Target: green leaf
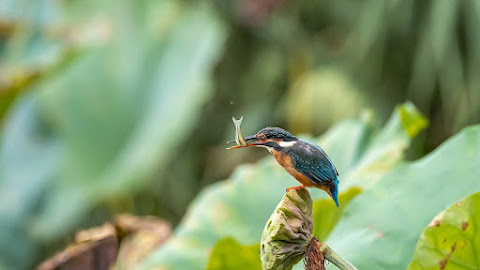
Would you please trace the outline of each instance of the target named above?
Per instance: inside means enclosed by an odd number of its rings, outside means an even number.
[[[38,100],[30,96],[19,100],[21,104],[14,105],[15,112],[6,123],[6,128],[2,136],[3,142],[9,142],[1,145],[0,160],[0,243],[11,243],[11,245],[0,245],[0,261],[11,269],[28,269],[29,258],[34,257],[38,251],[26,231],[25,220],[31,217],[31,213],[37,206],[40,194],[45,189],[58,166],[60,158],[59,142],[44,135],[37,124],[39,120]],[[30,134],[38,134],[34,140]]]
[[[451,204],[475,190],[480,189],[480,145],[480,126],[476,125],[465,129],[447,141],[430,154],[423,158],[414,162],[409,162],[397,167],[390,172],[374,187],[364,192],[347,206],[343,217],[327,239],[327,243],[340,254],[360,269],[403,269],[407,267],[408,262],[405,258],[411,258],[415,245],[423,229],[427,226],[434,215],[444,209],[445,205]]]
[[[339,221],[345,208],[350,202],[350,201],[363,191],[360,188],[354,187],[347,190],[339,195],[339,210],[329,197],[328,198],[317,200],[313,203],[314,221],[314,228],[313,232],[315,237],[321,241],[325,240],[335,226]]]
[[[477,224],[480,224],[480,215],[477,213],[480,208],[480,191],[464,199],[459,201],[435,217],[422,234],[417,244],[413,258],[407,269],[411,270],[442,269],[480,269],[480,255],[477,250],[480,250],[480,234],[478,230]]]
[[[166,269],[202,269],[206,266],[209,252],[218,240],[227,237],[233,237],[242,244],[258,243],[266,222],[284,193],[286,188],[295,184],[295,180],[275,161],[269,157],[254,165],[239,166],[228,180],[211,185],[201,192],[191,205],[183,221],[177,228],[174,236],[163,246],[144,261],[140,269],[151,269],[162,267]],[[347,120],[336,125],[316,142],[328,153],[340,173],[340,197],[354,196],[354,194],[346,195],[341,194],[354,185],[362,187],[376,183],[382,176],[398,164],[403,159],[403,152],[408,146],[411,140],[400,120],[399,114],[395,112],[386,126],[377,136],[372,130],[369,116],[358,120]],[[317,189],[309,189],[313,199],[328,198],[324,191]],[[421,116],[413,106],[407,105],[413,118]],[[327,211],[325,219],[334,220],[326,224],[335,225],[335,221]],[[323,219],[323,212],[315,213],[315,219]],[[261,151],[258,149],[243,149],[237,151]],[[340,214],[341,208],[332,209]],[[331,230],[328,225],[324,225],[325,230]]]
[[[242,245],[236,241],[232,238],[224,238],[217,242],[213,250],[208,264],[206,270],[240,270],[244,269],[261,270],[260,263],[260,252],[259,245],[255,244],[246,246]]]
[[[128,197],[151,182],[155,174],[165,169],[173,154],[194,129],[204,104],[211,98],[212,88],[210,84],[212,71],[222,50],[225,32],[222,22],[215,16],[209,5],[183,5],[176,1],[160,1],[148,2],[109,1],[111,5],[104,6],[108,11],[99,15],[111,32],[105,43],[85,51],[68,66],[49,75],[33,91],[18,99],[5,121],[6,131],[0,135],[0,221],[0,242],[11,239],[11,235],[19,235],[18,251],[1,252],[0,260],[23,269],[34,259],[35,246],[59,240],[85,220],[86,214],[95,206],[120,198]],[[169,16],[152,21],[154,16],[158,16],[167,11]],[[150,11],[153,4],[159,12]]]
[[[147,49],[141,51],[140,55],[123,55],[122,44],[113,46],[110,50],[102,49],[94,50],[57,80],[52,81],[42,98],[47,114],[55,123],[65,147],[65,155],[58,179],[42,210],[34,221],[32,232],[37,238],[50,239],[69,231],[79,220],[87,209],[99,202],[130,193],[132,189],[136,189],[148,183],[154,173],[168,162],[170,154],[186,138],[199,114],[202,104],[208,100],[211,90],[208,86],[209,73],[213,67],[223,41],[224,34],[221,25],[205,6],[197,9],[187,10],[180,17],[169,35],[164,38],[162,50],[153,52]],[[111,63],[108,59],[113,58],[118,59],[129,58],[134,64],[128,67],[118,65],[119,69],[110,70]],[[158,42],[139,38],[144,46],[152,46]],[[89,80],[85,82],[84,75],[89,70],[96,70]],[[67,208],[63,207],[65,199],[76,202]],[[190,104],[179,110],[174,110],[182,104]],[[172,117],[182,121],[171,121]],[[134,60],[138,56],[142,61]],[[143,62],[145,67],[139,67]],[[131,83],[138,82],[138,86]]]
[[[397,112],[400,116],[400,120],[408,135],[413,139],[420,131],[424,129],[428,126],[428,122],[427,118],[420,114],[412,103],[408,103],[404,105],[406,106],[396,107]]]
[[[413,137],[411,135],[416,135],[421,129],[426,127],[426,119],[412,103],[408,102],[404,104],[397,106],[392,116],[386,125],[374,139],[356,165],[357,168],[348,171],[346,186],[369,187],[375,184],[388,172],[394,167],[402,162],[404,157],[404,150],[408,148]]]

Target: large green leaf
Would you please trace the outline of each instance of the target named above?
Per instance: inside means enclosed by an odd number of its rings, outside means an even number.
[[[331,231],[339,221],[341,217],[341,212],[337,210],[336,205],[328,198],[323,198],[315,201],[313,205],[314,216],[314,228],[313,233],[315,237],[321,241],[327,238]],[[351,200],[357,196],[362,190],[359,188],[355,187],[347,190],[339,194],[339,207],[341,211],[349,204]]]
[[[82,221],[89,210],[100,203],[131,194],[146,185],[159,170],[164,170],[173,152],[190,134],[204,104],[211,96],[210,78],[225,37],[225,29],[208,5],[183,6],[176,1],[133,2],[129,1],[109,1],[101,16],[110,35],[106,43],[87,50],[67,67],[44,79],[35,90],[18,99],[5,122],[7,132],[2,134],[0,145],[0,242],[17,243],[0,254],[0,260],[12,269],[26,268],[34,257],[35,244],[55,241],[69,233]]]
[[[151,269],[157,267],[163,267],[167,269],[203,269],[207,262],[209,252],[218,240],[227,237],[233,237],[243,244],[250,244],[259,242],[265,223],[285,191],[286,187],[294,185],[296,181],[271,158],[265,158],[255,165],[243,165],[237,169],[229,180],[217,183],[207,188],[193,201],[189,210],[183,221],[176,230],[175,236],[143,263],[140,268],[145,269]],[[332,159],[340,173],[341,191],[354,183],[363,186],[374,183],[385,173],[400,162],[403,156],[403,152],[410,142],[411,137],[408,135],[399,113],[403,108],[419,121],[425,121],[422,115],[410,103],[398,107],[385,128],[375,135],[369,121],[370,117],[365,117],[361,120],[349,120],[339,123],[317,141],[319,145],[323,147]],[[323,198],[327,197],[323,191],[312,188],[311,193],[313,199]],[[364,183],[352,177],[369,180]],[[342,209],[335,209],[338,216]],[[336,220],[331,218],[332,213],[328,213],[329,219]],[[250,149],[242,151],[260,151]],[[331,227],[336,223],[330,221]]]
[[[480,189],[480,126],[473,126],[465,129],[439,147],[429,155],[419,160],[402,164],[391,171],[373,188],[369,189],[355,199],[346,209],[343,217],[327,239],[327,243],[337,252],[349,260],[360,269],[403,269],[407,267],[408,259],[413,255],[415,244],[422,230],[427,226],[434,215],[444,209],[446,205],[452,204],[473,191]]]
[[[119,56],[124,51],[119,48],[112,48],[113,54],[103,48],[95,52],[51,84],[44,97],[49,115],[58,127],[61,136],[65,144],[65,158],[54,191],[45,203],[44,211],[40,212],[33,229],[38,237],[52,237],[62,230],[70,228],[65,222],[76,223],[80,212],[84,211],[90,204],[130,192],[132,188],[143,186],[160,166],[167,161],[170,154],[189,133],[202,105],[209,97],[210,89],[208,85],[209,73],[214,63],[223,39],[223,34],[221,26],[205,7],[187,11],[183,14],[166,40],[160,43],[145,43],[144,46],[162,45],[162,49],[157,52],[147,49],[140,55]],[[125,56],[132,59],[133,66],[126,68],[122,66],[109,78],[109,61],[112,57],[120,59]],[[85,81],[82,74],[98,66],[102,69],[93,75],[92,81]],[[64,200],[74,200],[75,204],[67,209],[61,206]],[[147,66],[142,68],[142,61],[134,61],[134,57],[140,57]],[[82,87],[83,91],[65,91],[75,87]],[[180,110],[176,110],[181,104],[190,104]],[[150,74],[148,65],[153,65],[154,72]]]
[[[480,224],[480,216],[479,212],[480,206],[480,191],[464,199],[459,201],[435,217],[422,234],[417,244],[413,258],[408,268],[409,270],[444,269],[480,269],[480,255],[478,252],[480,249],[480,234],[478,224]]]
[[[209,270],[222,270],[226,269],[237,270],[249,269],[254,270],[261,270],[259,257],[260,249],[258,245],[254,245],[246,246],[242,245],[237,242],[232,238],[226,238],[217,242],[212,252],[212,260],[210,260],[206,269]]]
[[[44,135],[38,126],[38,101],[30,97],[21,99],[22,106],[14,106],[15,112],[6,124],[6,128],[2,138],[4,142],[9,142],[3,144],[0,153],[0,243],[12,243],[8,245],[0,244],[0,261],[10,269],[26,269],[30,258],[35,256],[36,249],[26,233],[27,225],[25,221],[31,216],[31,212],[35,210],[40,196],[47,186],[54,173],[58,168],[61,155],[59,141]],[[31,134],[37,134],[34,140]]]

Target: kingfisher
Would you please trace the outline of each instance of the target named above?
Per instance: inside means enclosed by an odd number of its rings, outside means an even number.
[[[276,127],[267,127],[262,129],[255,134],[250,136],[244,137],[246,144],[227,148],[232,149],[253,146],[266,148],[275,158],[278,163],[302,185],[287,188],[287,192],[292,189],[298,190],[307,187],[316,187],[325,191],[333,200],[338,208],[338,172],[333,163],[324,150],[317,145],[298,138],[282,128]],[[235,142],[235,140],[227,142],[230,143]]]

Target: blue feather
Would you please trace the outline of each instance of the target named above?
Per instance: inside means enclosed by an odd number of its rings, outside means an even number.
[[[335,186],[334,188],[330,188],[330,191],[332,195],[332,199],[333,199],[337,207],[339,206],[338,199],[338,183],[339,183],[338,179],[336,179],[332,182],[336,185]]]

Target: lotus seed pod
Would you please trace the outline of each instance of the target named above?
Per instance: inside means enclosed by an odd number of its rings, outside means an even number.
[[[296,190],[292,189],[284,195],[282,199],[269,219],[263,231],[261,241],[261,253],[262,269],[267,270],[271,269],[286,270],[290,269],[303,258],[312,237],[313,226],[312,211],[312,201],[309,192],[305,189]]]

